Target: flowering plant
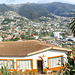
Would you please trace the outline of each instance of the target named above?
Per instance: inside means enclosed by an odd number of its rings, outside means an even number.
[[[71,50],[73,51],[71,52],[66,53],[67,57],[67,61],[66,62],[63,66],[64,66],[62,72],[61,70],[61,75],[75,75],[75,50]]]

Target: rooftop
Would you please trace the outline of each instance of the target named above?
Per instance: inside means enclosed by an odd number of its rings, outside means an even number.
[[[23,41],[9,42],[0,42],[0,56],[5,56],[3,57],[8,56],[13,57],[17,56],[15,57],[20,56],[25,56],[38,53],[44,51],[51,49],[54,50],[58,50],[71,51],[71,50],[64,48],[62,48],[49,44],[42,42],[33,40],[29,41],[31,40],[27,41]]]

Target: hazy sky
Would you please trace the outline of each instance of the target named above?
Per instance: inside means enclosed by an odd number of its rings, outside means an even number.
[[[39,3],[47,3],[56,2],[60,2],[73,4],[75,5],[75,0],[0,0],[0,4],[4,3],[9,4],[17,4],[29,2],[34,3],[32,2]]]

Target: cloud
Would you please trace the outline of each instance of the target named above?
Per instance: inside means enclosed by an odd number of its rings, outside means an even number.
[[[38,3],[46,3],[57,2],[68,3],[75,4],[75,0],[39,0]]]
[[[6,3],[13,3],[17,0],[6,0]]]
[[[42,3],[48,3],[55,2],[59,2],[66,3],[75,4],[75,0],[1,0],[0,4],[1,3],[4,1],[4,3],[11,4],[17,4],[29,2]],[[5,3],[5,1],[6,1],[6,2]]]
[[[39,0],[38,3],[47,3],[54,2],[56,0]]]
[[[57,0],[55,1],[57,1],[65,3],[75,4],[75,0],[59,0],[61,1]]]

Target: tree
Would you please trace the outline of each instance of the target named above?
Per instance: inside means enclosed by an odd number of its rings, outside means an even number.
[[[26,39],[26,36],[23,34],[20,35],[21,39]]]
[[[71,20],[70,27],[70,28],[72,31],[74,35],[75,38],[75,17]],[[74,17],[75,15],[75,14],[74,12]]]

